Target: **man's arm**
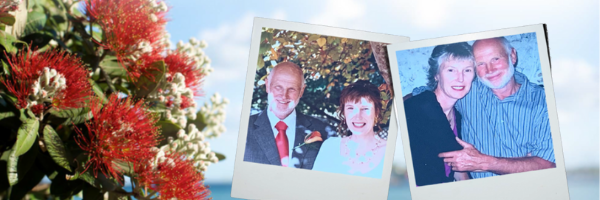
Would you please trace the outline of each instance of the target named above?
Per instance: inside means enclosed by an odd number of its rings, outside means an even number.
[[[459,144],[463,145],[463,150],[443,153],[439,153],[439,157],[444,158],[444,162],[449,163],[454,171],[468,171],[481,172],[486,171],[498,174],[506,174],[522,172],[543,169],[556,167],[555,163],[534,156],[530,157],[512,158],[498,158],[481,153],[470,144],[463,141],[458,138],[456,138]]]
[[[556,164],[538,157],[534,156],[530,157],[510,158],[498,158],[489,156],[490,158],[487,164],[487,166],[483,167],[483,171],[487,171],[495,173],[500,175],[505,174],[516,173],[537,170],[543,169],[552,168],[556,167]]]

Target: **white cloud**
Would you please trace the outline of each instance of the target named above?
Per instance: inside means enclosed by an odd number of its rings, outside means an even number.
[[[309,23],[327,25],[341,27],[339,26],[349,25],[356,22],[364,17],[366,13],[366,6],[360,2],[352,0],[328,0],[321,4],[314,4],[317,5],[322,5],[320,13],[310,18]]]
[[[578,168],[585,166],[598,166],[598,139],[599,103],[599,97],[598,68],[580,60],[558,59],[552,63],[552,69],[554,88],[562,140],[563,144],[563,150],[567,169]]]
[[[555,91],[555,95],[559,105],[560,118],[561,122],[569,123],[576,122],[582,118],[581,112],[589,114],[593,114],[597,115],[596,111],[598,106],[599,98],[598,93],[599,89],[598,80],[596,76],[598,73],[597,68],[595,69],[589,64],[583,61],[577,60],[558,60],[553,63],[552,68],[553,80]]]
[[[443,24],[451,19],[451,15],[449,15],[449,8],[453,3],[453,1],[447,0],[434,0],[430,1],[400,1],[393,5],[393,9],[398,10],[394,13],[400,18],[404,18],[409,21],[415,26],[427,29],[439,28]]]

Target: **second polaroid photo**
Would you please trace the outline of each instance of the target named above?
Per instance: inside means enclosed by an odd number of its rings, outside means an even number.
[[[569,199],[550,68],[546,34],[544,24],[524,27],[397,44],[388,46],[396,96],[398,116],[408,170],[412,199]]]

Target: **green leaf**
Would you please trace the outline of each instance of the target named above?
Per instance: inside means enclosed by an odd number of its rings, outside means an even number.
[[[39,145],[33,145],[26,153],[20,156],[16,155],[15,146],[10,150],[9,156],[7,162],[7,171],[9,183],[12,186],[16,184],[21,181],[27,172],[28,172],[35,161],[35,159],[39,151]]]
[[[135,93],[137,97],[141,98],[146,96],[156,90],[161,84],[164,80],[166,75],[166,67],[164,61],[158,61],[151,64],[151,71],[150,75],[146,76],[141,76],[136,83]],[[152,78],[147,78],[150,77]]]
[[[2,61],[1,61],[2,65],[2,68],[5,75],[10,75],[10,67],[6,62]]]
[[[259,49],[259,55],[262,55],[266,52],[270,50],[272,49],[270,48],[272,48],[270,44],[266,43],[261,43]]]
[[[198,111],[196,115],[196,119],[194,120],[188,120],[188,122],[195,125],[199,131],[202,131],[207,125],[206,119],[204,118],[204,114],[200,111]]]
[[[99,85],[94,81],[90,79],[90,83],[95,94],[101,99],[104,104],[108,103],[108,100],[105,95],[103,91]]]
[[[169,121],[158,121],[156,125],[161,127],[162,135],[165,139],[164,140],[163,139],[159,145],[160,146],[167,144],[168,140],[167,142],[166,138],[170,136],[174,138],[175,140],[177,137],[177,132],[181,129],[183,129],[180,126]]]
[[[27,22],[25,26],[24,35],[28,35],[39,31],[43,29],[46,23],[47,19],[47,17],[45,13],[41,11],[32,11],[34,12],[29,12],[27,16]]]
[[[11,53],[13,54],[17,52],[17,48],[13,45],[13,43],[18,41],[14,36],[7,34],[3,31],[0,31],[0,45],[2,45],[6,51],[7,53]]]
[[[69,165],[69,156],[66,150],[62,141],[58,135],[55,131],[50,125],[46,125],[44,128],[44,134],[43,136],[46,147],[48,151],[55,163],[70,171],[71,172],[72,171]]]
[[[125,162],[115,161],[111,162],[116,166],[118,167],[119,171],[125,175],[132,175],[134,174],[133,167],[133,163]]]
[[[86,184],[83,189],[83,199],[86,200],[102,200],[103,198],[103,193],[97,188],[90,185]]]
[[[127,76],[127,72],[125,68],[120,64],[115,56],[106,56],[100,63],[99,65],[106,73],[112,77],[116,76],[121,77],[125,77]]]
[[[50,188],[50,194],[56,197],[60,197],[60,199],[72,199],[69,197],[71,197],[76,194],[81,190],[83,189],[84,185],[86,185],[84,181],[80,180],[68,181],[66,179],[66,174],[64,173],[58,173],[54,179],[52,179],[52,182]]]
[[[115,180],[107,178],[103,173],[99,172],[97,174],[97,178],[93,176],[91,168],[84,172],[82,171],[87,167],[85,166],[89,159],[87,155],[81,153],[75,160],[77,163],[77,167],[74,171],[74,175],[68,180],[73,181],[78,180],[82,180],[97,188],[102,189],[106,191],[113,191],[119,188],[118,184]]]
[[[384,100],[389,100],[389,95],[387,93],[383,92],[381,92],[380,95],[381,95],[381,99]]]
[[[39,127],[39,121],[34,118],[29,118],[25,117],[24,110],[25,109],[21,109],[21,116],[20,118],[23,123],[18,130],[17,140],[14,146],[15,152],[17,156],[23,155],[25,153],[31,148],[36,139]]]
[[[315,41],[320,38],[320,35],[316,34],[311,34],[308,39],[308,43],[309,43],[313,41]]]
[[[333,61],[338,61],[340,58],[340,53],[339,53],[336,51],[332,51],[328,54],[331,56]]]
[[[259,57],[257,65],[257,70],[259,70],[263,68],[265,64],[264,59],[263,59]]]
[[[14,26],[15,21],[15,17],[12,15],[8,13],[0,13],[0,23],[1,23],[12,26],[13,24]]]
[[[2,120],[6,118],[14,117],[15,115],[15,113],[8,111],[6,112],[0,112],[0,120]]]
[[[18,100],[15,96],[4,93],[0,93],[0,95],[2,98],[2,99],[6,100],[13,105],[15,105],[18,101]]]
[[[7,161],[7,170],[9,185],[15,185],[18,181],[18,173],[17,169],[19,156],[17,156],[15,151],[13,150],[11,150]]]
[[[37,48],[41,48],[47,45],[53,38],[53,36],[49,33],[43,33],[37,32],[35,33],[29,34],[21,38],[23,42],[16,45],[19,48],[23,48],[25,44],[30,44],[31,48],[33,49]]]
[[[85,114],[91,110],[88,108],[79,108],[67,109],[57,110],[53,108],[53,109],[50,110],[50,114],[51,114],[57,117],[63,118],[67,118],[79,116]]]
[[[167,109],[166,104],[158,101],[154,101],[146,100],[146,104],[148,105],[148,111],[156,113],[159,113],[166,112]]]
[[[129,96],[130,94],[131,96],[129,89],[126,88],[120,84],[114,84],[116,90],[121,92]]]
[[[222,161],[226,159],[224,158],[226,158],[224,154],[219,153],[215,152],[216,157],[220,160],[218,161]]]
[[[22,179],[21,181],[11,187],[8,194],[9,198],[7,199],[12,200],[18,200],[23,199],[23,197],[41,181],[45,175],[44,173],[37,169],[33,169],[28,171]]]
[[[268,40],[269,44],[271,44],[272,46],[273,42],[273,34],[268,32],[264,32],[261,34],[261,38],[260,42],[263,42],[265,39]]]

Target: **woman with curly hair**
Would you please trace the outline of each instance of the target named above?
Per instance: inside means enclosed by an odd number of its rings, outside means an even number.
[[[333,137],[326,140],[322,145],[312,170],[355,175],[376,178],[381,178],[383,167],[383,162],[386,149],[387,138],[378,124],[381,121],[383,113],[382,103],[379,89],[368,81],[360,80],[343,88],[340,97],[340,105],[337,111],[340,122],[338,126],[338,135],[341,137]]]

